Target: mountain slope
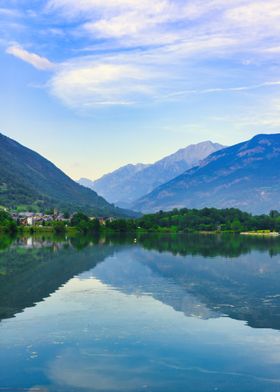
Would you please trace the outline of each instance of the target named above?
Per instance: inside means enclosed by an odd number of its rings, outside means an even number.
[[[246,142],[229,147],[212,154],[198,166],[188,171],[159,187],[149,194],[138,200],[133,207],[139,210],[147,212],[185,207],[192,208],[215,207],[219,208],[232,207],[255,213],[267,212],[272,209],[280,209],[280,200],[279,196],[280,186],[280,133],[271,135],[258,135]]]
[[[126,195],[129,191],[129,185],[130,181],[133,176],[149,166],[148,164],[143,164],[139,163],[134,165],[130,164],[124,166],[114,171],[103,176],[95,181],[90,180],[85,178],[81,178],[78,182],[79,184],[94,190],[99,194],[103,196],[105,199],[115,203],[119,199],[119,195]]]
[[[49,161],[44,158],[35,152],[21,145],[15,141],[1,134],[0,135],[0,205],[15,208],[20,205],[27,207],[38,207],[39,209],[52,208],[67,209],[70,211],[74,211],[78,209],[97,215],[124,215],[125,212],[111,205],[93,191],[79,185]]]
[[[95,181],[90,184],[87,181],[87,186],[96,191],[109,201],[121,206],[129,207],[135,201],[142,196],[150,192],[158,186],[172,179],[192,167],[196,165],[203,159],[215,151],[224,147],[219,144],[207,141],[197,144],[188,146],[150,165],[128,165],[102,177],[101,179]],[[79,183],[86,185],[85,179]]]

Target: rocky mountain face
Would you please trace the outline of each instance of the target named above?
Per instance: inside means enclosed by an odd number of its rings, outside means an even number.
[[[75,211],[80,210],[94,215],[105,216],[123,216],[130,215],[130,212],[116,208],[99,196],[93,191],[78,184],[65,174],[52,163],[35,152],[21,145],[15,141],[0,133],[0,205],[12,208],[22,207],[26,209],[34,208],[42,210],[49,208],[57,208],[62,210]]]
[[[145,165],[141,164],[135,165],[128,165],[106,175],[95,181],[91,181],[86,179],[80,179],[79,183],[89,187],[94,190],[110,202],[122,207],[128,207],[134,203],[137,199],[150,192],[158,186],[172,179],[187,170],[196,165],[210,154],[224,147],[220,144],[209,141],[205,141],[200,143],[188,146],[150,165]]]
[[[214,207],[219,208],[234,207],[254,213],[264,213],[274,209],[280,209],[280,134],[260,134],[248,141],[221,150],[213,153],[198,165],[157,188],[134,203],[133,207],[144,212],[150,212],[184,207],[193,208]]]

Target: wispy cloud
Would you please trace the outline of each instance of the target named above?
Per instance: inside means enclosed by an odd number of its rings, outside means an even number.
[[[54,74],[48,84],[52,93],[66,105],[77,108],[91,107],[99,105],[129,104],[164,99],[183,98],[188,94],[208,94],[222,92],[239,92],[269,87],[271,82],[267,82],[268,77],[253,77],[244,84],[244,80],[238,80],[238,75],[229,75],[230,82],[224,86],[225,79],[216,74],[215,62],[219,62],[219,68],[225,62],[238,65],[242,73],[242,67],[261,61],[267,56],[275,56],[279,51],[278,39],[280,32],[280,9],[278,0],[257,1],[249,0],[210,0],[206,2],[201,0],[144,0],[140,1],[122,0],[48,0],[43,10],[36,9],[37,18],[43,18],[45,26],[47,21],[56,21],[48,27],[52,35],[52,40],[64,40],[64,58],[57,62],[57,67],[45,57],[29,52],[17,44],[8,48],[7,52],[42,70],[53,70]],[[269,79],[278,79],[277,75],[272,74]],[[72,58],[74,52],[79,53],[79,57]],[[84,54],[83,49],[90,52],[90,56]],[[210,86],[220,86],[215,89]]]
[[[34,67],[40,70],[49,70],[54,68],[54,63],[53,63],[49,60],[46,58],[34,53],[28,51],[22,48],[21,46],[17,45],[11,45],[13,46],[9,46],[6,50],[7,53],[16,57],[30,64]]]
[[[166,96],[166,98],[186,95],[193,94],[211,94],[215,93],[234,92],[238,92],[247,91],[268,87],[276,87],[280,85],[280,81],[271,81],[253,85],[249,85],[232,87],[224,88],[219,87],[206,89],[197,89],[178,91],[172,93]]]
[[[164,96],[177,97],[192,93],[209,93],[239,91],[269,86],[266,81],[248,87],[214,88],[191,88],[177,93],[173,82],[175,77],[180,78],[186,86],[190,84],[189,72],[194,72],[192,79],[194,84],[196,79],[194,64],[218,58],[228,59],[243,53],[256,56],[256,49],[266,50],[267,42],[263,40],[267,35],[275,36],[280,26],[280,15],[274,0],[267,0],[264,6],[263,1],[233,0],[211,0],[207,2],[199,0],[190,1],[176,0],[145,0],[138,2],[127,0],[109,0],[105,2],[98,0],[48,0],[46,11],[77,24],[76,33],[93,40],[93,53],[97,50],[99,44],[96,40],[101,40],[106,59],[106,68],[110,65],[111,69],[119,70],[121,65],[129,70],[136,69],[143,77],[135,83],[134,77],[125,77],[123,72],[114,72],[113,85],[109,88],[101,73],[100,77],[96,77],[96,66],[103,67],[104,60],[102,56],[93,58],[93,72],[87,72],[88,82],[83,95],[86,99],[86,104],[103,101],[114,102],[123,101],[136,102],[144,95],[138,94],[142,87],[143,91],[153,90],[155,97]],[[62,66],[58,74],[52,79],[52,91],[65,102],[73,102],[71,87],[75,90],[78,84],[69,82],[69,69]],[[75,74],[78,79],[84,80],[85,69],[75,61]],[[147,66],[155,77],[146,72]],[[126,48],[134,49],[127,53]],[[82,106],[85,99],[80,99]],[[70,94],[70,100],[65,97]],[[133,92],[136,96],[132,100]],[[148,92],[149,98],[153,95]]]
[[[112,64],[100,63],[96,64],[91,58],[87,58],[86,61],[74,61],[61,65],[58,71],[49,82],[49,86],[52,93],[66,105],[75,108],[89,109],[95,106],[106,105],[132,105],[137,98],[151,94],[151,87],[147,82],[152,76],[148,70],[141,69],[129,64]]]
[[[8,17],[15,18],[22,16],[22,15],[17,9],[11,8],[6,8],[0,7],[0,16],[4,17]]]

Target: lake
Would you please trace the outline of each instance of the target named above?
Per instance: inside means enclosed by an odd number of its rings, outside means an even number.
[[[107,238],[42,238],[0,239],[0,391],[49,391],[53,392],[102,391],[112,392],[125,391],[185,392],[199,391],[280,392],[280,238],[247,238],[236,235],[143,235],[136,238],[123,236]]]

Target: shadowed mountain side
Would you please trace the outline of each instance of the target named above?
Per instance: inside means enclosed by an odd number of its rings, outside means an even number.
[[[52,163],[35,152],[21,145],[15,141],[1,134],[0,135],[0,205],[11,208],[21,207],[26,210],[31,209],[39,209],[54,208],[72,211],[81,210],[94,215],[105,216],[135,216],[134,213],[116,208],[93,191],[78,184],[65,174]]]
[[[248,141],[221,150],[212,154],[198,166],[190,170],[157,188],[152,192],[135,202],[132,208],[145,212],[153,212],[161,210],[171,210],[175,208],[198,208],[209,207],[224,208],[233,207],[254,213],[267,213],[273,209],[280,209],[280,176],[279,172],[280,164],[280,133],[270,135],[258,135]]]

